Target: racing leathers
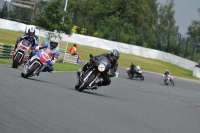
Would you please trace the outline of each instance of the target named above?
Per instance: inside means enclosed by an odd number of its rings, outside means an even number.
[[[33,52],[33,57],[36,53],[37,52],[41,49],[45,49],[43,50],[49,53],[50,53],[52,58],[51,57],[51,62],[49,66],[45,67],[42,71],[44,72],[48,72],[46,71],[51,72],[54,70],[54,65],[57,60],[58,62],[58,57],[60,53],[60,51],[57,46],[55,49],[50,49],[50,43],[46,41],[44,42],[39,46],[38,45],[35,49],[35,52]]]
[[[36,48],[38,45],[38,37],[36,35],[32,36],[31,36],[27,33],[24,35],[19,37],[16,42],[15,47],[16,50],[18,43],[19,42],[24,39],[27,40],[32,44],[32,48]]]
[[[133,74],[136,72],[135,68],[136,66],[132,63],[130,67],[130,73]]]

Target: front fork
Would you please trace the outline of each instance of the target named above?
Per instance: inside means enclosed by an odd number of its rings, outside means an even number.
[[[24,66],[23,71],[24,74],[28,73],[27,72],[32,66],[32,65],[36,64],[33,62],[38,62],[38,64],[42,64],[36,60],[30,61],[29,59]],[[41,70],[43,70],[45,66],[46,65],[41,65],[39,66],[43,66],[39,68],[36,72],[37,73],[33,73],[36,74],[38,73],[41,72]],[[32,63],[30,66],[31,61]]]

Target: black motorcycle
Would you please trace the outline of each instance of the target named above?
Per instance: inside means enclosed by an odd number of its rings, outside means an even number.
[[[111,62],[110,64],[109,58],[108,60],[105,56],[101,56],[95,59],[94,59],[92,55],[90,55],[90,59],[91,58],[93,59],[93,63],[92,64],[87,70],[88,71],[81,73],[83,74],[78,77],[78,82],[75,86],[75,89],[79,91],[80,92],[81,92],[86,89],[92,89],[92,86],[103,79],[101,78],[106,75],[109,71],[111,67]]]
[[[135,72],[133,74],[133,70],[132,72],[130,68],[126,69],[126,70],[128,74],[128,76],[130,79],[135,78],[141,78],[139,79],[143,81],[144,80],[144,76],[142,74],[143,72],[141,67],[140,66],[136,66]]]

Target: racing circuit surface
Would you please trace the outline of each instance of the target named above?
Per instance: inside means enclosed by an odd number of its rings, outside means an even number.
[[[0,65],[0,133],[200,133],[200,83],[174,78],[175,86],[168,86],[164,85],[161,75],[146,73],[144,73],[144,81],[128,79],[125,69],[119,67],[118,71],[120,74],[119,78],[112,78],[112,82],[110,86],[102,87],[97,90],[88,90],[83,92],[79,92],[74,89],[74,87],[77,81],[75,72],[40,73],[40,76],[37,76],[25,79],[20,76],[22,69],[14,69],[10,66]]]

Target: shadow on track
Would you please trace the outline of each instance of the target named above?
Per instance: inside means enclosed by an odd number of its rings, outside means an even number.
[[[31,80],[39,82],[46,83],[55,84],[53,85],[57,84],[52,82],[41,80],[31,78],[27,78],[27,80]],[[21,77],[21,76],[20,75],[20,77]],[[24,77],[24,79],[25,79],[25,78]]]
[[[82,92],[78,92],[80,91],[75,90],[75,88],[66,88],[68,89],[76,91],[76,92],[81,94],[82,93],[90,95],[102,97],[112,99],[118,100],[122,101],[123,99],[118,98],[110,96],[105,95],[92,92],[88,91],[90,90],[85,90]]]

